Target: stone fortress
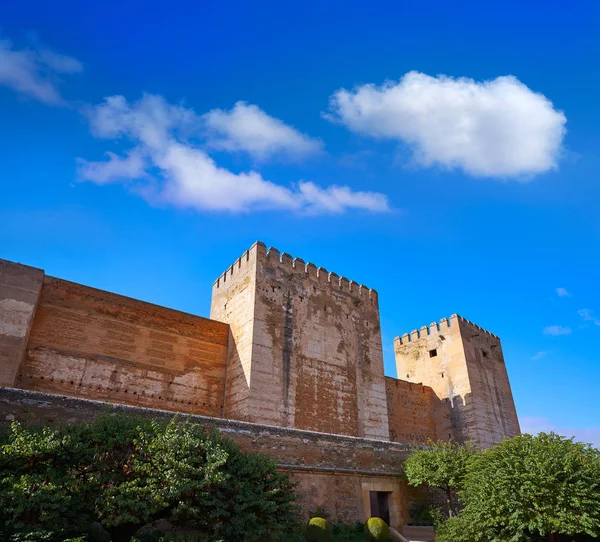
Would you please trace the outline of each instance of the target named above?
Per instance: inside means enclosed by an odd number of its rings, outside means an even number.
[[[210,320],[45,275],[42,270],[0,259],[0,421],[5,424],[15,419],[57,422],[92,419],[110,410],[163,418],[173,412],[185,413],[196,423],[211,425],[228,434],[245,449],[268,453],[297,478],[304,506],[308,509],[326,508],[333,520],[356,522],[378,514],[398,529],[407,522],[410,492],[398,475],[411,446],[432,439],[469,441],[486,448],[520,431],[499,337],[456,315],[394,339],[398,379],[384,376],[378,292],[257,242],[228,268],[213,284]]]

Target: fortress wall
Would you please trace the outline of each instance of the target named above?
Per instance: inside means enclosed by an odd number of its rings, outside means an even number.
[[[388,416],[390,431],[390,440],[397,442],[423,444],[430,439],[436,440],[435,403],[435,395],[430,387],[393,378],[385,377],[388,406]]]
[[[472,395],[470,408],[476,413],[478,441],[482,447],[488,447],[503,440],[520,434],[520,428],[501,346],[500,339],[496,336],[467,320],[460,318],[459,323],[464,344],[465,356],[467,362]]]
[[[411,382],[424,384],[431,387],[438,401],[434,409],[438,438],[472,442],[484,449],[506,438],[519,434],[519,426],[499,338],[493,334],[457,315],[453,315],[449,318],[396,338],[394,342],[398,376]]]
[[[254,255],[256,263],[253,338],[250,384],[249,420],[281,426],[374,438],[389,438],[377,292],[332,273],[272,248],[267,251],[262,243],[256,243]],[[233,330],[238,325],[228,318]]]
[[[27,354],[20,371],[15,386],[20,388],[157,408],[222,416],[228,334],[227,325],[81,285],[50,277],[45,277],[27,348]]]
[[[455,439],[460,441],[474,439],[476,435],[466,434],[464,427],[475,423],[475,412],[464,408],[465,402],[471,400],[471,392],[462,338],[460,332],[457,315],[452,315],[449,319],[443,318],[439,323],[435,322],[394,339],[394,346],[398,378],[410,382],[429,386],[433,391],[436,403],[434,413],[436,424],[436,438],[444,440]]]
[[[410,453],[409,446],[397,443],[327,434],[193,415],[180,415],[181,419],[213,427],[232,439],[244,450],[269,454],[279,465],[282,470],[290,471],[298,481],[302,504],[306,512],[320,508],[327,510],[332,521],[365,521],[370,515],[369,491],[390,491],[391,525],[400,530],[408,519],[408,489],[398,476],[403,462]],[[13,419],[25,423],[88,422],[108,413],[118,412],[130,415],[168,420],[174,415],[168,411],[112,404],[10,388],[0,388],[0,426],[7,426]]]
[[[226,383],[224,407],[224,416],[244,420],[251,419],[249,408],[249,397],[253,347],[255,296],[256,292],[255,286],[257,251],[265,248],[256,243],[213,283],[210,317],[215,320],[228,323],[230,327],[229,346],[227,361]]]
[[[13,386],[26,354],[26,347],[44,276],[43,270],[26,266],[0,259],[0,386]]]

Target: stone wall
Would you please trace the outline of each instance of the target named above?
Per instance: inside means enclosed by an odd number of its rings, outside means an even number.
[[[247,406],[230,410],[245,414],[243,419],[280,426],[383,439],[389,438],[378,301],[376,292],[323,269],[271,248],[267,251],[263,243],[257,243],[214,284],[211,317],[221,319],[231,325],[234,353],[230,370],[238,382],[225,402],[242,400]]]
[[[489,447],[505,438],[519,434],[519,426],[499,338],[457,315],[453,316],[396,338],[394,343],[398,377],[431,387],[434,394],[434,414],[437,438],[472,442],[481,447]]]
[[[246,420],[253,419],[250,409],[250,387],[254,338],[256,282],[256,269],[258,244],[255,244],[238,259],[213,285],[210,319],[229,323],[230,331],[229,350],[227,360],[226,384],[224,413],[225,417]]]
[[[15,385],[21,388],[158,408],[218,416],[223,414],[225,372],[229,330],[228,325],[51,277],[45,277],[28,342],[26,358],[22,364]]]
[[[291,429],[195,415],[184,415],[179,418],[215,428],[232,439],[244,450],[269,454],[279,465],[282,470],[290,471],[298,481],[301,500],[306,512],[320,508],[325,509],[333,521],[365,521],[370,515],[369,491],[385,491],[390,493],[391,525],[399,530],[408,520],[407,506],[409,491],[399,477],[402,463],[410,453],[409,446],[397,443]],[[172,417],[173,413],[161,410],[106,403],[10,388],[0,388],[0,424],[5,426],[14,421],[26,423],[58,423],[89,422],[101,416],[115,412],[136,416],[167,420]]]
[[[422,444],[431,439],[436,439],[436,427],[434,411],[435,395],[430,387],[393,378],[385,377],[388,408],[388,415],[390,434],[390,440],[397,442]]]
[[[29,334],[44,276],[44,271],[4,260],[0,260],[0,386],[13,386],[25,356]]]
[[[490,333],[473,323],[461,318],[459,322],[468,367],[471,390],[471,399],[467,408],[475,412],[477,435],[477,440],[482,447],[490,447],[506,438],[510,438],[520,434],[520,428],[499,337]]]

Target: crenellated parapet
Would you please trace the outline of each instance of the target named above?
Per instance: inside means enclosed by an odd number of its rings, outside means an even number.
[[[434,322],[427,326],[423,326],[419,329],[415,329],[410,332],[397,337],[393,340],[395,345],[403,345],[425,338],[432,336],[442,335],[449,332],[454,327],[459,325],[466,325],[471,327],[482,333],[494,338],[498,338],[497,336],[457,314],[453,314],[448,318],[443,318],[438,322]]]
[[[253,260],[260,261],[276,266],[284,271],[310,278],[334,290],[345,292],[377,302],[378,294],[376,290],[329,271],[310,262],[306,262],[302,259],[280,251],[274,247],[267,248],[264,243],[258,241],[232,264],[214,283],[214,287],[218,288],[224,284],[237,272],[245,272],[246,265]]]

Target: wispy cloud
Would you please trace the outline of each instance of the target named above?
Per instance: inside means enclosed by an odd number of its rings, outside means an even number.
[[[96,162],[79,159],[80,179],[102,184],[120,181],[129,183],[135,192],[143,195],[146,199],[194,209],[239,212],[267,209],[284,209],[312,213],[340,213],[353,208],[376,212],[389,211],[387,197],[381,193],[353,190],[346,186],[336,185],[321,187],[311,182],[301,181],[288,187],[263,179],[260,173],[253,171],[237,173],[218,166],[206,149],[191,140],[202,135],[205,128],[204,119],[191,109],[166,102],[161,96],[146,94],[138,102],[130,103],[122,96],[112,96],[86,112],[92,132],[96,137],[129,142],[131,146],[125,157],[108,152],[109,160]],[[269,147],[264,141],[258,148],[266,151]]]
[[[519,419],[522,433],[536,434],[542,432],[548,433],[552,432],[568,438],[573,438],[577,441],[591,444],[597,448],[600,448],[600,427],[564,427],[554,424],[546,418],[542,417],[522,417]]]
[[[600,326],[600,318],[596,316],[595,315],[591,309],[579,309],[578,313],[585,321],[592,322],[595,326]]]
[[[545,351],[539,351],[541,352],[537,352],[532,358],[531,357],[532,361],[536,361],[541,359],[547,355],[547,352]]]
[[[543,331],[544,334],[549,335],[557,336],[570,335],[572,331],[570,327],[566,326],[556,325],[552,325],[544,328]]]
[[[556,288],[556,292],[559,297],[571,297],[570,291],[569,293],[567,289],[561,287],[557,287],[559,288]]]
[[[255,105],[240,101],[230,110],[214,109],[203,115],[209,133],[208,144],[211,148],[233,151],[246,152],[254,158],[261,161],[274,157],[297,159],[322,152],[323,145],[321,141],[312,138],[298,131],[280,120],[269,115]]]
[[[27,48],[17,49],[9,39],[0,39],[0,84],[8,87],[20,94],[40,101],[50,105],[64,105],[64,101],[58,89],[60,83],[59,74],[74,74],[82,71],[82,65],[77,59],[57,53],[46,48]]]
[[[466,78],[434,77],[414,71],[406,74],[397,82],[387,82],[380,86],[365,84],[350,90],[340,89],[330,97],[330,111],[326,117],[345,126],[354,132],[375,138],[399,140],[412,148],[415,162],[423,166],[437,165],[448,168],[459,168],[476,177],[516,177],[522,179],[556,168],[565,134],[566,117],[545,96],[530,89],[513,76],[498,77],[494,80],[479,82]]]

